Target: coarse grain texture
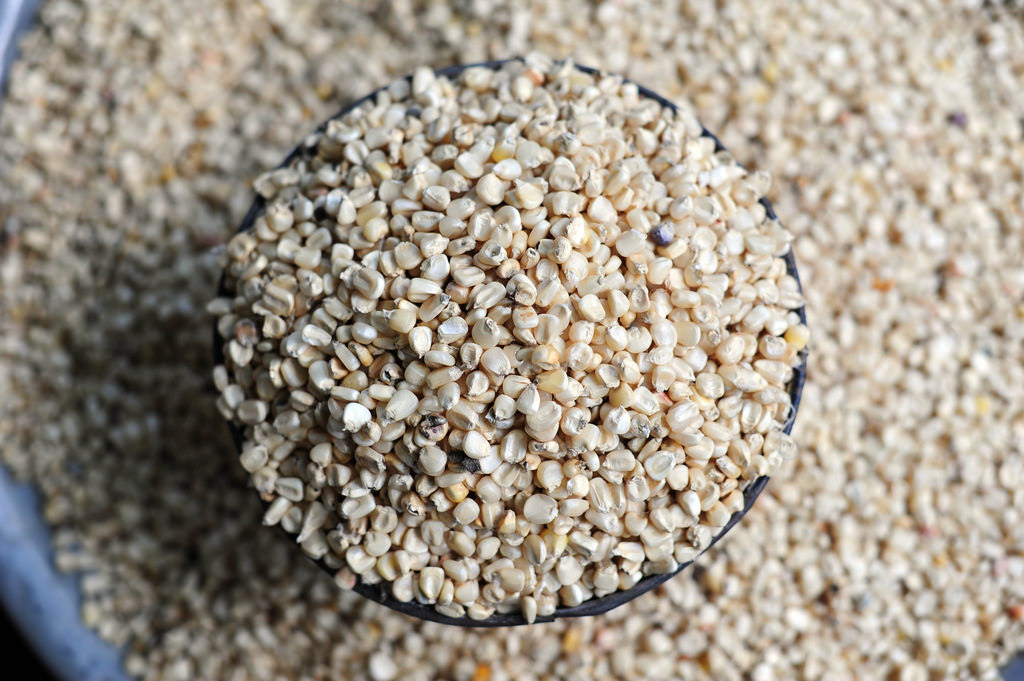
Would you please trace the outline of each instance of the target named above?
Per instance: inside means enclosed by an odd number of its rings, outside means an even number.
[[[795,444],[781,429],[794,412],[787,389],[808,341],[798,283],[785,264],[792,237],[760,202],[769,182],[718,151],[688,108],[665,108],[616,75],[593,74],[534,52],[524,58],[441,77],[424,67],[320,127],[285,166],[256,179],[261,203],[230,242],[221,297],[211,302],[223,361],[213,375],[227,378],[216,407],[239,427],[241,462],[265,503],[289,500],[288,516],[263,518],[294,533],[302,550],[330,570],[346,569],[384,594],[398,578],[418,580],[415,601],[447,614],[453,607],[437,575],[442,564],[464,558],[474,575],[453,575],[452,591],[470,578],[479,581],[478,600],[463,604],[467,622],[532,608],[548,618],[551,600],[568,608],[630,588],[646,576],[675,573],[724,528],[732,516],[719,501],[723,492],[742,491],[795,455]],[[373,561],[364,552],[375,508],[397,513],[387,544]],[[572,537],[564,552],[524,565],[520,546],[530,537]],[[593,496],[575,496],[564,476],[552,482],[552,468],[595,483]],[[702,334],[697,348],[677,344],[678,332],[696,323]],[[676,490],[664,481],[678,466],[694,490]],[[622,522],[628,516],[660,518],[646,533]],[[644,547],[638,559],[618,554],[622,542]],[[665,245],[648,234],[653,224],[672,232]],[[569,578],[553,573],[567,559],[580,567]],[[526,207],[520,196],[524,186],[537,191],[537,205]],[[327,465],[351,472],[337,483],[326,478]],[[717,387],[695,391],[694,369]],[[680,503],[706,480],[696,505]],[[393,569],[399,555],[410,555],[411,569]],[[496,542],[497,552],[484,558],[476,547]],[[667,263],[662,277],[648,277],[657,261]],[[742,466],[732,461],[730,449],[743,452]],[[739,414],[718,408],[736,402]]]
[[[40,28],[28,35],[0,114],[0,214],[3,220],[2,455],[5,464],[42,489],[62,568],[88,570],[82,618],[125,649],[130,673],[141,679],[618,679],[996,679],[998,666],[1024,645],[1024,542],[1021,493],[1024,386],[1024,192],[1023,188],[1024,38],[1020,14],[975,2],[762,2],[456,3],[166,3],[44,2]],[[532,48],[620,72],[668,96],[691,99],[703,120],[746,165],[772,172],[772,198],[793,232],[814,328],[813,361],[795,436],[803,454],[778,474],[731,538],[702,559],[703,568],[603,617],[502,632],[464,631],[415,622],[338,590],[275,532],[252,532],[263,511],[244,484],[219,415],[210,408],[208,329],[202,314],[220,264],[206,250],[227,238],[252,198],[240,181],[277,162],[300,134],[353,98],[427,63],[441,65],[522,54]],[[454,602],[477,597],[468,586]]]

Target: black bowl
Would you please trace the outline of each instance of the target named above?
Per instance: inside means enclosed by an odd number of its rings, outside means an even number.
[[[393,598],[384,582],[370,585],[357,581],[354,591],[366,598],[402,613],[421,619],[450,625],[472,627],[501,627],[529,624],[520,613],[496,613],[484,620],[450,617],[437,612],[433,606],[412,601],[405,603]],[[681,565],[672,573],[651,575],[642,579],[630,589],[615,592],[604,597],[591,599],[575,607],[559,607],[552,615],[536,617],[536,623],[550,622],[560,618],[584,617],[602,614],[640,596],[667,581],[694,562],[690,561]],[[795,421],[806,376],[806,349],[800,353],[801,361],[794,371],[787,389],[791,399],[791,412],[783,427],[785,433],[790,434]],[[715,536],[704,552],[721,539],[749,511],[769,480],[767,475],[753,481],[744,491],[744,508],[734,514],[719,534]],[[459,65],[437,70],[437,75],[453,78],[468,68],[475,67],[499,68],[510,60],[497,60],[475,64]],[[237,232],[249,230],[266,205],[264,199],[257,195]],[[329,120],[340,118],[365,102],[371,100],[386,88],[381,88],[349,104],[317,128],[317,132],[324,130]],[[678,108],[674,103],[646,88],[638,86],[639,93],[673,110]],[[223,342],[215,326],[213,343],[215,364],[224,362]],[[242,430],[235,422],[227,422],[237,449],[240,451],[244,440]],[[799,287],[799,277],[794,257],[791,250],[784,256],[788,273],[796,279]],[[300,145],[287,155],[279,167],[287,166],[298,156],[308,151],[305,145]],[[708,129],[703,129],[702,136],[713,139],[716,152],[726,148]],[[769,201],[764,197],[760,201],[770,219],[778,219]],[[217,293],[222,296],[229,295],[222,276]],[[580,71],[595,74],[602,73],[598,69],[576,65]],[[317,559],[317,564],[332,576],[336,571]],[[802,322],[806,323],[805,309],[802,305],[797,311]]]

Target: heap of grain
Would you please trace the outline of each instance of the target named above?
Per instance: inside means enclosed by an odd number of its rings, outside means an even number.
[[[635,585],[645,575],[670,572],[696,556],[744,505],[743,489],[796,451],[781,429],[792,410],[786,386],[808,337],[796,311],[803,298],[784,261],[792,237],[760,202],[771,182],[765,173],[749,173],[705,136],[694,115],[662,106],[616,75],[596,75],[535,55],[497,67],[472,67],[451,80],[422,68],[333,121],[304,142],[294,160],[256,181],[265,209],[227,245],[226,294],[211,304],[226,353],[215,374],[222,414],[245,426],[241,463],[268,506],[263,522],[284,527],[309,555],[337,572],[340,584],[388,582],[395,600],[434,604],[443,615],[476,619],[519,609],[527,620]]]

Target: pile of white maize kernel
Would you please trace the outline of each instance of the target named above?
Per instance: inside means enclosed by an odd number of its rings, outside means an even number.
[[[472,67],[450,81],[423,67],[327,125],[304,143],[295,159],[255,182],[267,208],[227,245],[226,295],[212,302],[226,361],[214,371],[221,413],[245,426],[241,462],[267,506],[264,522],[292,532],[305,553],[337,571],[338,584],[388,582],[394,599],[435,605],[440,614],[477,619],[519,610],[528,621],[633,586],[646,575],[670,572],[700,553],[744,505],[743,488],[796,453],[782,426],[792,411],[787,386],[809,336],[796,311],[804,301],[784,259],[792,237],[759,203],[771,183],[765,172],[749,173],[713,144],[689,110],[670,111],[618,76],[587,74],[572,65],[532,55],[499,68]]]

